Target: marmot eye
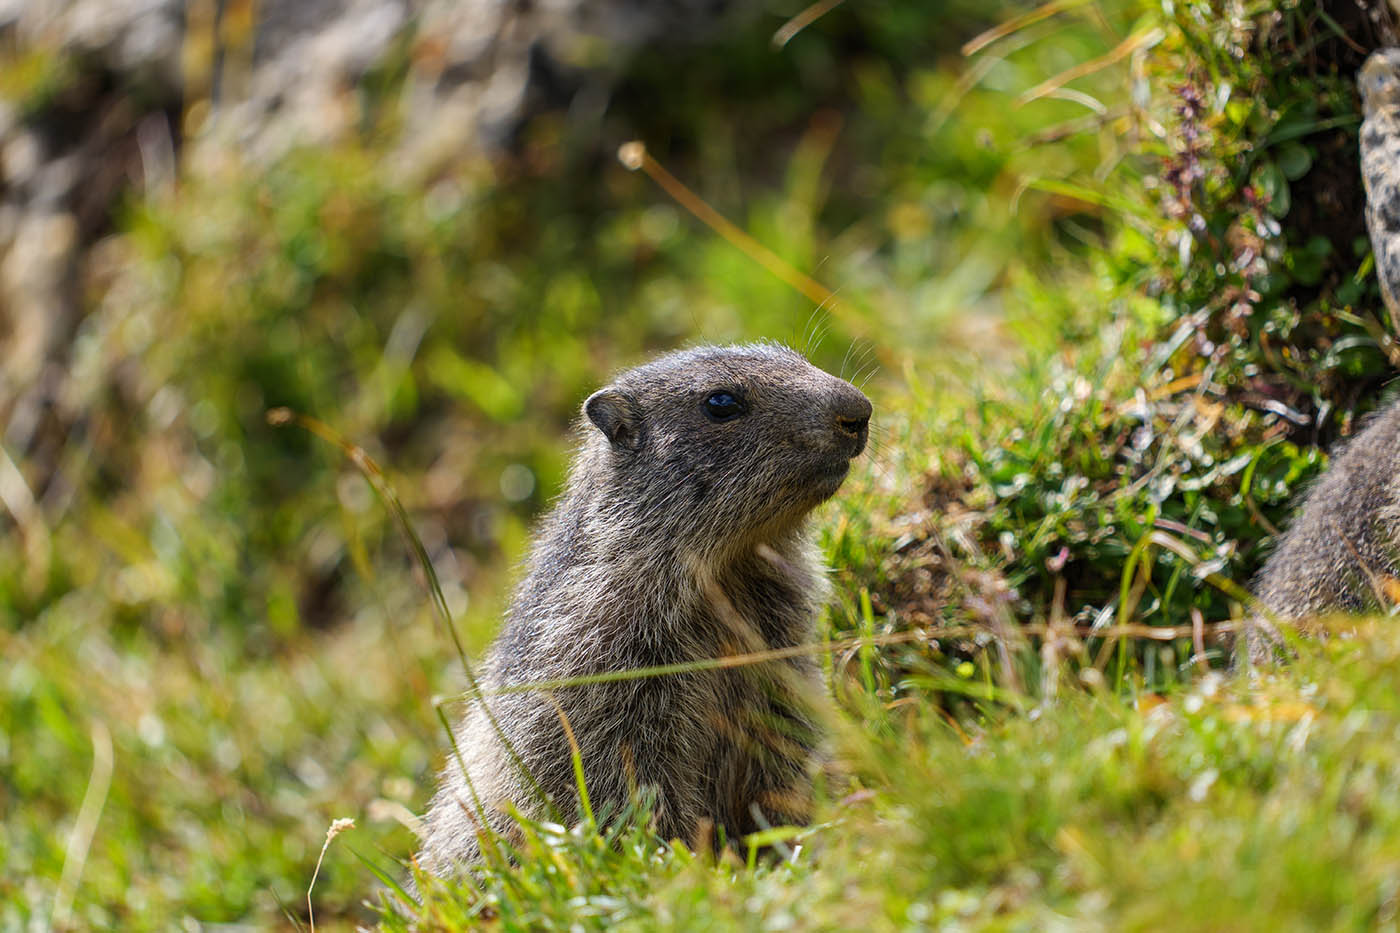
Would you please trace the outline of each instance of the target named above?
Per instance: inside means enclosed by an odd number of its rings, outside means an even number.
[[[706,414],[712,421],[721,422],[730,420],[744,414],[748,409],[740,397],[733,393],[724,391],[713,392],[706,399],[703,406]]]

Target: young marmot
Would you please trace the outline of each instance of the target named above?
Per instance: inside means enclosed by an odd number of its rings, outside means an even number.
[[[818,731],[811,702],[819,687],[817,663],[807,654],[757,664],[541,690],[498,692],[522,685],[801,646],[812,642],[814,619],[829,590],[806,521],[812,509],[835,493],[866,444],[871,404],[860,391],[779,345],[697,348],[672,354],[623,374],[584,402],[578,449],[565,492],[538,531],[522,581],[480,675],[485,706],[473,699],[455,735],[462,762],[450,754],[427,817],[421,864],[440,875],[479,858],[483,827],[512,838],[506,801],[528,817],[577,818],[578,803],[565,715],[580,749],[588,796],[600,820],[618,814],[640,791],[650,795],[658,835],[700,845],[807,818]]]

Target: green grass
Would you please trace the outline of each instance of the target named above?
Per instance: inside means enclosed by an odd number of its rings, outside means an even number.
[[[265,419],[280,404],[324,421],[384,465],[472,655],[489,642],[532,521],[560,487],[576,405],[614,369],[689,340],[789,339],[835,373],[877,359],[872,456],[817,519],[839,591],[824,628],[835,763],[815,825],[712,860],[648,834],[644,810],[612,827],[538,825],[466,883],[428,885],[424,926],[449,929],[1351,928],[1392,922],[1400,889],[1394,745],[1399,637],[1380,619],[1259,677],[1219,678],[1229,645],[1210,633],[1242,613],[1240,596],[1298,491],[1325,466],[1323,448],[1380,401],[1386,329],[1358,213],[1352,72],[1375,30],[1338,7],[1091,4],[1020,29],[964,60],[958,44],[1023,9],[845,4],[775,54],[764,22],[714,48],[643,56],[621,76],[604,137],[642,139],[667,168],[786,261],[838,291],[842,306],[824,315],[601,148],[579,148],[555,115],[531,124],[516,172],[468,158],[439,167],[430,183],[383,170],[397,132],[389,67],[364,99],[364,135],[255,169],[237,161],[185,172],[175,193],[130,200],[91,280],[56,449],[6,450],[43,504],[40,524],[0,539],[0,929],[43,927],[61,906],[75,928],[163,929],[196,923],[305,924],[306,891],[333,819],[358,822],[329,845],[312,893],[318,930],[409,921],[364,906],[407,880],[414,839],[401,818],[423,809],[448,747],[441,723],[466,683],[392,515],[336,447]],[[36,109],[84,65],[35,48],[0,65],[0,92]],[[1071,93],[1015,104],[1028,89],[1144,34],[1159,41],[1069,85]],[[1206,642],[1107,638],[1114,626],[1189,626],[1199,618]]]
[[[422,915],[434,928],[567,929],[905,929],[926,926],[1005,929],[1341,929],[1375,926],[1393,915],[1400,870],[1400,807],[1386,790],[1400,775],[1400,752],[1390,738],[1400,723],[1400,686],[1391,673],[1400,657],[1400,636],[1386,619],[1360,625],[1352,637],[1313,647],[1285,671],[1232,680],[1215,675],[1170,696],[1077,688],[1027,714],[988,704],[955,725],[918,707],[864,708],[864,722],[839,729],[838,781],[816,824],[788,842],[787,856],[746,867],[739,858],[702,859],[631,827],[604,841],[585,823],[574,829],[532,825],[517,865],[489,862],[473,885],[432,893]]]

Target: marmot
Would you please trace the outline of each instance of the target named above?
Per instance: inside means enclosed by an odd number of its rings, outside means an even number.
[[[586,400],[579,424],[580,442],[563,496],[540,527],[500,635],[484,661],[479,679],[491,717],[472,701],[455,735],[462,762],[450,754],[428,813],[420,865],[439,875],[479,859],[482,827],[512,837],[506,802],[533,819],[553,811],[569,823],[580,813],[564,716],[577,740],[591,804],[600,821],[616,815],[640,792],[650,796],[657,834],[698,846],[736,839],[765,825],[806,821],[820,736],[811,703],[820,687],[818,663],[808,654],[752,665],[503,694],[501,688],[807,645],[829,588],[807,525],[810,511],[835,493],[866,444],[871,404],[859,390],[783,346],[763,344],[682,350],[627,372]]]
[[[1358,435],[1338,449],[1326,472],[1305,499],[1299,513],[1260,573],[1255,592],[1265,608],[1282,619],[1302,619],[1330,612],[1380,610],[1392,597],[1386,589],[1400,579],[1400,404],[1393,404],[1374,417]],[[1255,640],[1249,648],[1256,659],[1267,654],[1267,647]]]

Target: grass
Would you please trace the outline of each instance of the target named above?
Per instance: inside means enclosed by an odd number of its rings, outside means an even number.
[[[879,363],[872,456],[818,520],[839,593],[824,626],[835,764],[817,820],[710,859],[648,833],[644,809],[608,826],[528,824],[524,843],[458,884],[426,883],[425,928],[1347,928],[1392,922],[1400,879],[1394,787],[1398,637],[1385,620],[1363,621],[1279,670],[1222,678],[1225,627],[1295,495],[1326,465],[1322,450],[1380,401],[1391,362],[1359,211],[1352,70],[1386,29],[1347,6],[1082,4],[1040,19],[1017,7],[842,4],[774,52],[766,25],[738,31],[719,49],[641,55],[619,79],[602,146],[578,147],[550,114],[527,127],[518,163],[450,162],[426,182],[381,170],[396,141],[391,93],[375,88],[359,137],[258,168],[233,160],[186,170],[176,191],[129,199],[86,282],[93,305],[75,338],[68,396],[42,447],[4,451],[43,506],[0,552],[0,928],[121,928],[308,922],[326,930],[410,921],[366,906],[404,885],[414,841],[405,824],[426,802],[464,676],[436,616],[452,616],[472,657],[488,643],[533,518],[559,488],[576,404],[613,369],[690,339],[790,338],[828,369],[853,376],[866,349]],[[836,292],[840,308],[825,315],[613,155],[630,138],[777,258]],[[38,48],[5,63],[0,88],[34,112],[80,78],[84,63]],[[378,507],[373,485],[334,447],[265,421],[281,405],[332,426],[384,467],[402,511]],[[407,519],[441,591],[427,600],[398,521]],[[966,59],[960,43],[1009,21]],[[356,819],[330,844],[326,827]]]
[[[434,929],[653,929],[657,928],[894,929],[929,926],[965,928],[1298,929],[1370,927],[1393,916],[1400,859],[1400,811],[1384,790],[1399,776],[1400,756],[1387,738],[1400,723],[1400,694],[1390,672],[1400,655],[1400,639],[1387,620],[1359,623],[1349,637],[1312,646],[1290,668],[1251,679],[1212,675],[1170,696],[1077,688],[1050,705],[1025,702],[1030,714],[988,703],[955,724],[911,706],[868,707],[862,725],[846,724],[838,744],[844,788],[825,805],[819,823],[789,842],[788,856],[751,866],[734,857],[706,860],[630,826],[602,836],[586,821],[573,828],[532,824],[515,866],[490,860],[471,886],[433,890],[420,916]],[[389,918],[387,929],[407,929],[403,918]]]

